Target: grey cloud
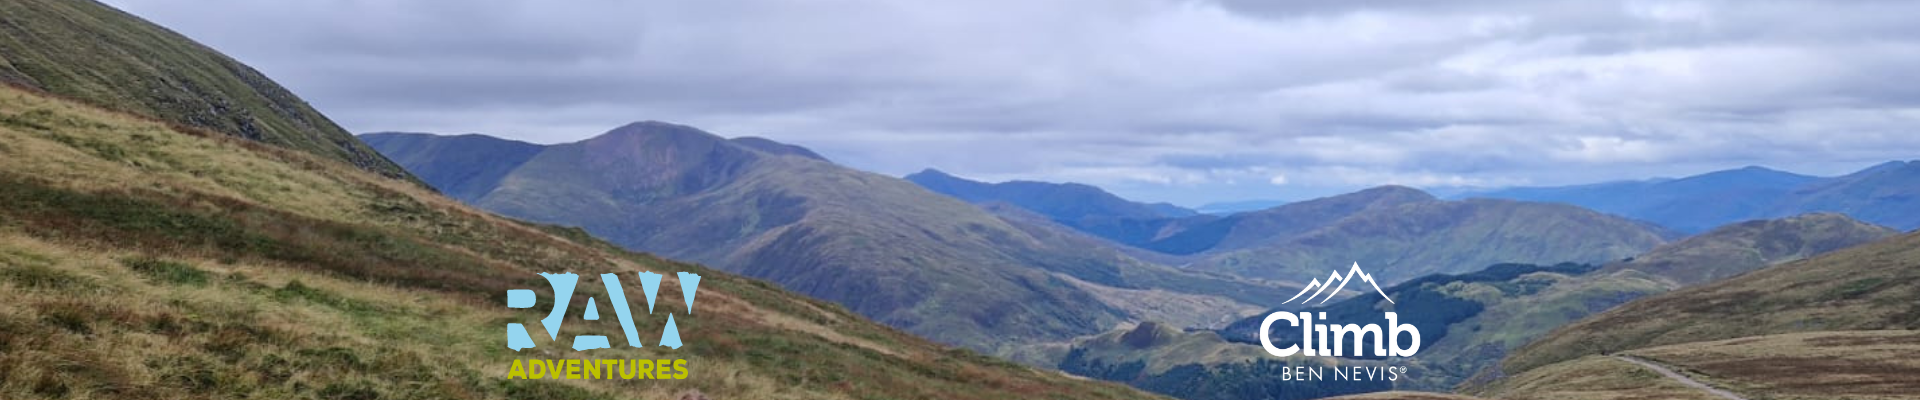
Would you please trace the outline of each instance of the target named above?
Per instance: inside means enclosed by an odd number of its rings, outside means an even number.
[[[1908,1],[1419,1],[1107,0],[923,2],[739,0],[735,1],[331,0],[108,0],[243,59],[287,85],[351,129],[488,133],[544,142],[577,140],[636,119],[672,120],[730,135],[757,135],[805,145],[852,166],[895,175],[931,166],[972,177],[1087,181],[1146,199],[1193,203],[1251,197],[1295,198],[1384,183],[1453,184],[1561,183],[1687,173],[1752,164],[1825,172],[1920,154],[1920,87],[1904,83],[1920,66],[1920,3]]]

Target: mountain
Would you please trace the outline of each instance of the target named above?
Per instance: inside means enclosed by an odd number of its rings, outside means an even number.
[[[0,320],[0,398],[62,399],[235,398],[548,398],[552,399],[675,398],[692,389],[716,398],[1107,399],[1156,398],[1128,388],[1033,369],[943,346],[879,324],[838,306],[723,271],[621,250],[578,229],[522,222],[479,211],[405,181],[380,176],[330,157],[237,139],[10,87],[0,87]],[[566,271],[585,274],[659,272],[667,276],[658,294],[673,310],[686,295],[676,272],[700,274],[697,307],[672,319],[684,346],[674,350],[653,344],[666,322],[658,312],[634,319],[648,348],[617,347],[583,352],[565,350],[569,338],[535,339],[536,349],[510,350],[501,329],[509,323],[533,324],[553,306],[548,285],[537,273]],[[649,381],[507,379],[504,375],[516,359],[685,360],[686,379]],[[625,336],[616,318],[587,321],[571,306],[560,334]],[[533,310],[510,310],[501,296],[512,288],[541,292]],[[574,296],[608,298],[604,284],[583,284]],[[623,295],[638,306],[643,286],[628,281]]]
[[[1608,213],[1649,221],[1684,232],[1699,232],[1729,223],[1745,220],[1783,217],[1814,212],[1839,212],[1867,222],[1908,230],[1920,227],[1920,217],[1908,211],[1920,206],[1920,162],[1890,162],[1844,176],[1827,178],[1806,176],[1757,167],[1714,172],[1680,179],[1663,179],[1558,187],[1516,188],[1466,194],[1461,196],[1569,203]]]
[[[1131,348],[1109,345],[1098,339],[1077,341],[1060,367],[1068,371],[1099,371],[1090,365],[1125,365],[1134,361],[1144,364],[1143,380],[1128,380],[1140,388],[1155,389],[1140,383],[1158,382],[1157,375],[1188,364],[1211,366],[1254,361],[1266,355],[1258,346],[1257,325],[1272,311],[1301,311],[1325,314],[1328,321],[1376,321],[1382,311],[1395,311],[1421,331],[1424,345],[1417,356],[1396,362],[1419,372],[1393,386],[1402,390],[1448,390],[1496,366],[1509,351],[1521,347],[1559,327],[1641,297],[1662,293],[1704,279],[1715,279],[1869,242],[1894,235],[1888,230],[1833,214],[1812,214],[1779,220],[1743,222],[1658,247],[1631,260],[1602,267],[1576,264],[1548,265],[1503,264],[1464,274],[1426,276],[1385,288],[1384,294],[1395,302],[1384,301],[1363,284],[1356,295],[1313,307],[1285,306],[1254,313],[1215,332],[1184,334],[1176,344]],[[1276,343],[1298,342],[1299,331],[1274,331]],[[1343,359],[1342,363],[1366,364],[1365,360]],[[1692,270],[1683,266],[1701,266],[1708,271]],[[1190,393],[1162,392],[1183,397]],[[1213,376],[1216,381],[1229,377]]]
[[[1346,194],[1292,203],[1268,209],[1241,213],[1211,221],[1206,221],[1153,241],[1141,247],[1166,253],[1184,255],[1210,251],[1236,250],[1297,236],[1367,210],[1385,209],[1404,204],[1432,201],[1433,197],[1415,189],[1399,186],[1384,186]]]
[[[1187,268],[1259,279],[1299,281],[1323,275],[1328,267],[1358,263],[1384,284],[1392,284],[1431,274],[1461,273],[1500,263],[1552,264],[1561,262],[1602,263],[1636,255],[1665,242],[1667,233],[1641,223],[1566,205],[1482,199],[1459,201],[1436,200],[1410,188],[1387,187],[1326,199],[1296,203],[1274,209],[1285,223],[1251,225],[1252,219],[1233,226],[1212,249],[1199,255]],[[1235,239],[1249,230],[1266,233]],[[1309,208],[1310,212],[1288,211],[1295,208]],[[1231,218],[1266,212],[1238,214]]]
[[[1908,233],[1896,237],[1771,267],[1708,284],[1644,298],[1560,328],[1515,352],[1502,363],[1505,374],[1509,376],[1546,365],[1590,355],[1667,345],[1796,332],[1895,329],[1920,329],[1920,291],[1920,234]]]
[[[1130,253],[1159,262],[1183,264],[1189,269],[1280,282],[1299,283],[1307,277],[1300,272],[1359,261],[1382,271],[1385,281],[1396,282],[1431,273],[1458,273],[1501,262],[1606,262],[1633,255],[1664,242],[1669,233],[1658,228],[1565,205],[1491,200],[1443,201],[1411,187],[1386,186],[1226,216],[1155,217],[1143,204],[1128,202],[1086,185],[1021,182],[990,184],[961,179],[932,169],[907,177],[926,188],[975,203],[1005,202],[1033,211],[1072,228],[1157,254]]]
[[[1261,210],[1280,206],[1289,203],[1289,201],[1281,200],[1246,200],[1242,201],[1216,202],[1202,205],[1194,209],[1197,212],[1205,214],[1220,215],[1227,215],[1241,212]]]
[[[1212,216],[1203,216],[1191,210],[1165,203],[1146,204],[1126,200],[1096,187],[1082,184],[1021,181],[986,183],[961,178],[933,169],[927,169],[903,178],[929,190],[975,204],[1002,203],[1014,205],[1045,216],[1060,224],[1120,243],[1140,246],[1188,226],[1213,220]]]
[[[390,177],[404,177],[406,172],[365,145],[289,91],[248,66],[170,30],[92,0],[0,0],[0,82],[166,122],[307,152],[338,160]]]
[[[1080,240],[1072,230],[1038,229],[1033,221],[1011,221],[977,206],[926,190],[908,181],[846,168],[784,145],[744,145],[688,126],[642,121],[579,142],[551,145],[519,163],[506,158],[484,170],[508,170],[487,189],[463,189],[468,181],[437,181],[441,171],[470,169],[456,151],[424,152],[431,145],[387,146],[387,141],[373,140],[435,186],[481,208],[529,220],[578,226],[625,247],[713,265],[845,305],[857,313],[942,341],[1007,355],[1021,345],[1059,341],[1100,332],[1139,316],[1167,312],[1148,308],[1165,306],[1133,300],[1154,293],[1174,295],[1187,304],[1208,304],[1219,309],[1236,309],[1266,301],[1273,295],[1270,286],[1243,283],[1229,276],[1194,273],[1140,261],[1095,240]],[[465,143],[462,138],[438,137],[426,139]]]
[[[432,135],[417,133],[376,133],[357,136],[374,148],[382,149],[383,154],[424,181],[436,183],[436,187],[448,196],[460,199],[473,199],[483,196],[516,167],[539,153],[545,147],[530,143],[501,139],[475,134],[453,136],[442,139]]]
[[[1904,230],[1920,229],[1920,214],[1912,211],[1920,208],[1920,161],[1895,161],[1885,163],[1843,176],[1826,179],[1796,188],[1790,196],[1776,203],[1770,213],[1777,214],[1823,211],[1844,213],[1860,220]]]
[[[1129,201],[1093,186],[1073,183],[1056,183],[1029,181],[1014,181],[999,183],[987,183],[963,179],[932,168],[908,175],[904,179],[936,192],[972,203],[1005,202],[1063,221],[1071,221],[1094,217],[1147,219],[1152,218],[1172,218],[1194,216],[1196,212],[1165,203],[1148,204]]]
[[[1887,238],[1899,233],[1891,229],[1858,221],[1837,213],[1815,213],[1779,219],[1748,221],[1727,225],[1702,234],[1664,245],[1630,260],[1608,266],[1607,271],[1637,270],[1669,279],[1680,285],[1692,285],[1715,281],[1768,266],[1784,263]]]

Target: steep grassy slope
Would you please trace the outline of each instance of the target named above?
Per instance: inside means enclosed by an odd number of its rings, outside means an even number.
[[[1518,350],[1503,362],[1504,373],[1509,376],[1554,363],[1583,356],[1663,345],[1782,333],[1841,330],[1920,329],[1920,284],[1920,234],[1909,234],[1756,271],[1713,283],[1641,299],[1563,327]]]
[[[1665,242],[1661,232],[1643,224],[1566,205],[1493,200],[1440,201],[1394,202],[1387,206],[1365,208],[1316,229],[1287,238],[1258,244],[1239,250],[1208,254],[1190,268],[1264,279],[1301,281],[1326,275],[1331,268],[1357,262],[1385,286],[1429,274],[1470,272],[1497,263],[1524,263],[1547,264],[1563,262],[1603,263],[1633,256]]]
[[[1135,390],[1031,369],[940,346],[870,321],[831,303],[793,295],[765,283],[698,266],[618,250],[577,230],[517,222],[471,209],[412,184],[377,176],[332,159],[144,120],[10,88],[0,88],[0,308],[0,398],[445,398],[662,399],[692,388],[717,398],[868,399],[873,398],[1146,398]],[[546,289],[536,272],[604,273],[668,272],[660,298],[681,298],[673,271],[702,275],[696,313],[675,316],[685,347],[673,351],[657,346],[572,352],[560,341],[534,340],[540,347],[518,353],[506,348],[502,327],[509,322],[534,323],[552,304],[545,294],[532,311],[505,308],[504,289]],[[525,381],[504,379],[511,358],[686,358],[690,376],[683,381]],[[615,318],[581,321],[582,309],[570,307],[562,333],[622,336]],[[587,296],[607,297],[599,285],[586,284],[570,303],[579,307]],[[644,317],[636,321],[641,332],[659,332],[663,321]],[[643,298],[637,284],[628,283],[626,298]]]
[[[284,88],[253,69],[181,35],[92,0],[0,0],[0,83],[24,86],[116,110],[122,110],[176,124],[200,128],[324,156],[395,178],[407,173],[360,142]]]
[[[1702,234],[1664,245],[1626,262],[1609,265],[1607,271],[1637,270],[1663,277],[1682,285],[1691,285],[1714,281],[1763,267],[1797,260],[1890,237],[1898,233],[1891,229],[1858,221],[1841,214],[1831,213],[1816,213],[1771,220],[1754,220],[1727,225]]]
[[[1141,291],[1162,290],[1241,303],[1263,303],[1277,292],[1228,277],[1193,273],[1141,262],[1094,240],[1081,240],[1075,232],[1043,229],[1004,220],[976,206],[926,190],[904,180],[849,169],[797,151],[768,152],[766,143],[750,146],[690,127],[657,122],[634,123],[580,142],[548,146],[506,174],[472,204],[511,216],[581,227],[627,247],[710,264],[843,304],[860,314],[946,342],[1006,354],[1017,345],[1059,341],[1103,331],[1119,323],[1160,311],[1144,309],[1155,304],[1116,301],[1102,288]],[[416,168],[432,172],[461,164],[457,158],[444,164],[429,160]],[[413,155],[395,154],[412,165]]]

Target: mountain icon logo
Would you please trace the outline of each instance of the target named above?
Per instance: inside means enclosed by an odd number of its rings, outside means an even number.
[[[1394,302],[1379,287],[1373,278],[1362,270],[1355,262],[1344,278],[1336,271],[1332,272],[1324,282],[1317,279],[1313,280],[1292,298],[1282,304],[1288,304],[1306,294],[1310,291],[1314,291],[1313,295],[1307,297],[1301,304],[1311,302],[1315,297],[1319,297],[1323,293],[1327,294],[1318,304],[1322,304],[1334,297],[1349,283],[1356,277],[1370,285],[1384,298],[1391,303]],[[1333,290],[1327,291],[1330,286]]]

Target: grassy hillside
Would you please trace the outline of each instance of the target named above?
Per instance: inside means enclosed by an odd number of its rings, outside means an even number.
[[[1678,344],[1626,351],[1620,354],[1646,360],[1715,388],[1751,399],[1797,400],[1855,400],[1912,399],[1920,396],[1920,338],[1920,332],[1904,330],[1806,332]],[[1697,388],[1686,388],[1650,369],[1610,356],[1587,356],[1535,369],[1477,391],[1486,397],[1504,399],[1583,399],[1669,398],[1719,400]]]
[[[707,263],[845,305],[857,313],[945,342],[1006,355],[1030,344],[1056,342],[1104,331],[1120,323],[1146,316],[1245,308],[1268,300],[1278,292],[1227,276],[1198,274],[1140,261],[1076,231],[1047,228],[1051,222],[1008,220],[962,201],[931,192],[904,180],[850,169],[813,156],[764,143],[750,146],[690,127],[657,122],[626,125],[585,141],[549,146],[514,167],[472,204],[511,216],[581,227],[629,248]],[[428,175],[466,164],[461,157],[442,157],[415,164],[417,152],[381,147]],[[1141,302],[1138,295],[1164,295],[1183,299],[1173,303]],[[1207,309],[1168,310],[1183,303]]]
[[[521,223],[474,210],[414,185],[362,171],[337,160],[160,123],[9,88],[0,88],[0,205],[0,289],[0,398],[546,398],[561,399],[666,398],[693,388],[717,398],[866,399],[881,398],[1147,398],[1133,389],[1036,370],[941,346],[864,319],[832,303],[800,297],[761,282],[706,268],[618,250],[577,230]],[[685,348],[613,348],[581,353],[561,349],[564,344],[535,338],[538,348],[516,353],[506,348],[502,327],[509,322],[533,323],[551,305],[544,295],[534,311],[505,308],[503,290],[547,288],[535,272],[669,272],[660,297],[680,298],[672,271],[702,274],[697,313],[675,316]],[[504,379],[511,358],[684,358],[690,363],[688,379],[668,381],[529,381]],[[615,318],[584,322],[573,308],[561,333],[621,336]],[[639,317],[640,332],[658,332],[662,321]],[[600,285],[585,284],[575,297],[600,296]],[[627,299],[641,299],[639,284],[627,284]]]
[[[1920,234],[1910,233],[1888,239],[1752,272],[1718,282],[1644,298],[1560,328],[1510,355],[1502,364],[1506,375],[1519,374],[1542,366],[1583,356],[1664,345],[1783,333],[1842,330],[1920,329],[1920,275]]]
[[[1797,260],[1890,237],[1898,233],[1891,229],[1858,221],[1838,213],[1816,213],[1779,219],[1746,221],[1721,227],[1708,232],[1658,247],[1629,261],[1609,265],[1607,271],[1637,270],[1663,277],[1682,285],[1690,285],[1715,281],[1764,267]]]
[[[1680,400],[1721,400],[1725,399],[1665,377],[1656,371],[1617,358],[1593,355],[1536,369],[1502,381],[1492,389],[1480,393],[1486,398],[1508,400],[1624,400],[1647,399]]]
[[[1634,350],[1626,353],[1672,367],[1713,386],[1754,397],[1784,400],[1843,399],[1891,399],[1920,397],[1920,331],[1907,330],[1883,331],[1843,331],[1794,333],[1665,346]]]
[[[292,93],[251,68],[172,31],[92,0],[0,0],[0,83],[26,87],[91,104],[153,118],[169,123],[193,127],[320,155],[391,177],[406,176],[406,172],[357,140]]]

